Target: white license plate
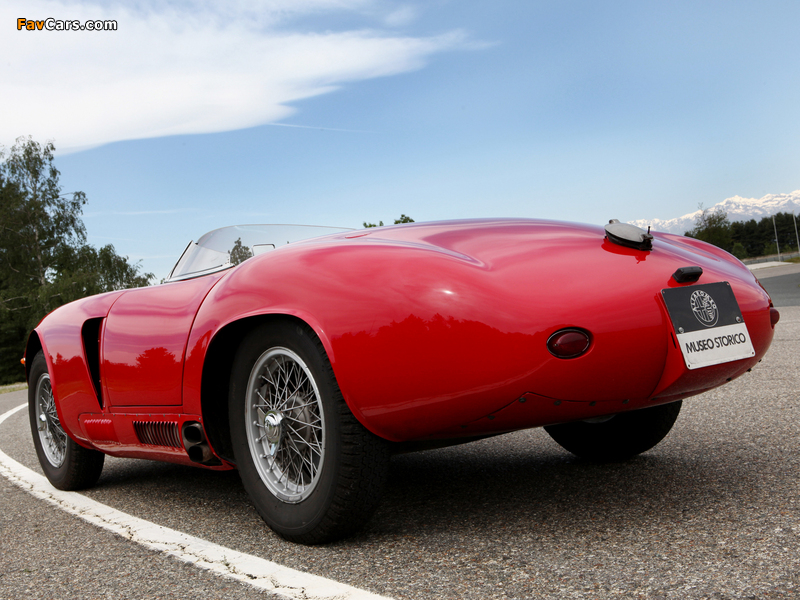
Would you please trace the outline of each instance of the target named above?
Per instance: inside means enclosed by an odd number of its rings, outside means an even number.
[[[734,294],[728,282],[708,284],[666,289],[662,290],[662,295],[674,328],[677,341],[688,369],[694,369],[752,357],[756,355],[751,339]]]

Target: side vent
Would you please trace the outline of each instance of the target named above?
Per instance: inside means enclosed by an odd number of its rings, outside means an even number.
[[[103,402],[101,390],[100,369],[100,337],[103,318],[96,318],[85,321],[82,327],[81,332],[84,354],[96,397],[101,408],[103,407]]]
[[[181,436],[177,422],[165,421],[134,421],[133,424],[136,435],[141,444],[155,446],[163,446],[182,449]]]
[[[84,429],[87,435],[93,442],[106,443],[119,443],[118,437],[111,419],[103,418],[90,418],[82,421]]]

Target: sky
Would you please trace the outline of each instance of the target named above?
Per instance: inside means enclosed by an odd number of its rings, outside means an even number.
[[[424,2],[380,0],[143,0],[137,1],[5,0],[0,7],[0,143],[7,153],[19,135],[54,143],[63,192],[85,191],[84,218],[90,244],[110,245],[159,279],[165,277],[188,242],[219,226],[247,223],[290,223],[360,227],[364,221],[390,223],[404,213],[419,221],[487,217],[531,217],[603,224],[613,217],[622,220],[677,217],[736,195],[748,198],[800,190],[800,46],[797,42],[800,3],[793,1],[727,1],[429,0]],[[18,29],[19,18],[50,23],[116,20],[117,31]]]

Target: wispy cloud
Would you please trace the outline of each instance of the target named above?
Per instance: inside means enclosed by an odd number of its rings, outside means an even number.
[[[281,121],[293,113],[292,102],[329,92],[347,83],[420,69],[433,54],[467,45],[466,35],[456,30],[432,37],[401,35],[379,28],[411,22],[416,11],[402,4],[372,0],[289,0],[216,2],[199,0],[170,3],[150,1],[125,3],[31,0],[13,0],[0,6],[0,22],[7,31],[0,39],[0,78],[5,82],[0,105],[0,143],[9,146],[18,135],[31,135],[38,140],[55,139],[59,150],[93,146],[119,140],[226,131]],[[112,20],[117,22],[117,31],[17,31],[15,26],[19,17],[30,19]],[[359,16],[365,24],[363,29],[312,31],[299,27],[301,19],[328,12]]]
[[[171,214],[186,212],[192,209],[168,209],[164,210],[154,210],[132,211],[101,211],[87,212],[82,215],[84,218],[88,218],[102,216],[144,216],[148,215]]]
[[[379,133],[375,131],[347,129],[314,126],[283,123],[269,123],[266,125],[273,126],[296,128],[311,129],[321,131],[330,131],[354,133]]]

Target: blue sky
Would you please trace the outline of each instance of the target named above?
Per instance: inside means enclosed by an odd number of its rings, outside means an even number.
[[[248,222],[320,224],[359,227],[364,220],[390,222],[404,212],[419,221],[493,216],[532,217],[589,222],[676,217],[732,196],[753,197],[800,190],[800,46],[797,42],[799,2],[489,1],[278,0],[94,2],[10,0],[0,10],[3,93],[0,97],[0,143],[9,148],[20,134],[55,142],[63,191],[84,190],[89,200],[83,215],[91,244],[109,244],[163,278],[188,241],[215,227]],[[18,19],[116,19],[118,31],[16,31]]]

